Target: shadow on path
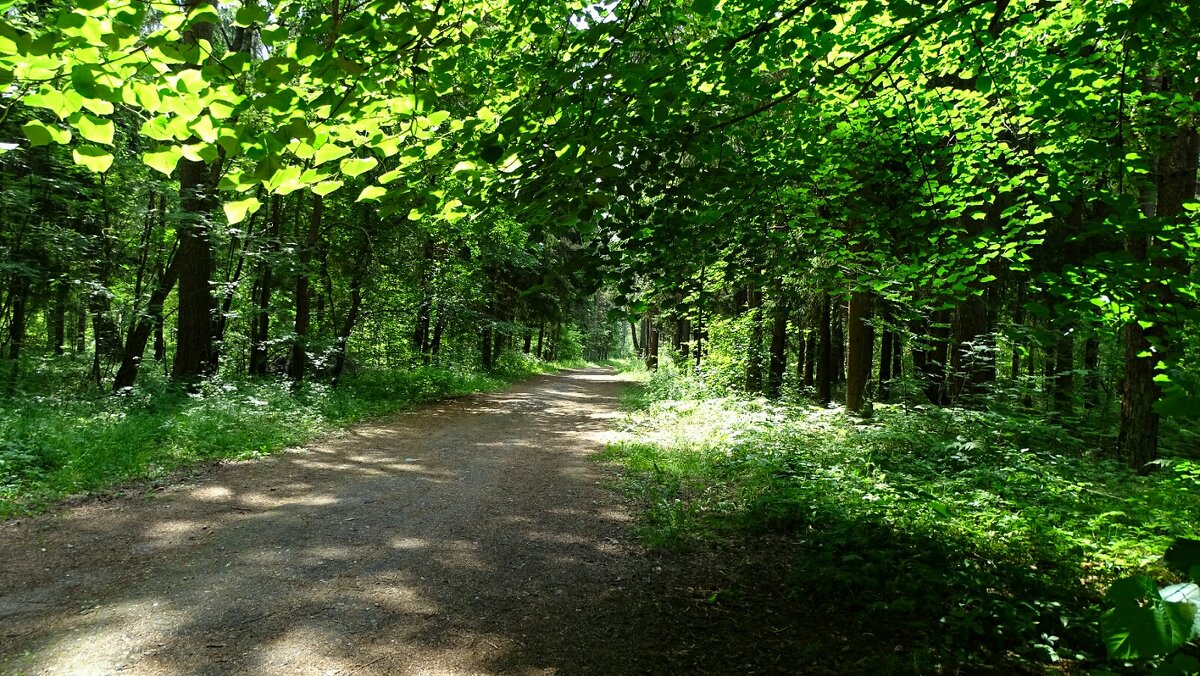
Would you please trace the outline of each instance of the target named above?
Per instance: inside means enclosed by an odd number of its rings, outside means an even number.
[[[223,464],[189,484],[149,497],[92,503],[0,526],[0,668],[7,672],[88,673],[636,673],[694,670],[779,669],[774,657],[728,651],[721,610],[703,605],[704,590],[692,588],[629,540],[629,518],[616,495],[604,487],[604,469],[589,459],[611,437],[620,380],[608,371],[586,370],[539,377],[503,393],[443,402],[351,431],[338,438],[258,462]]]

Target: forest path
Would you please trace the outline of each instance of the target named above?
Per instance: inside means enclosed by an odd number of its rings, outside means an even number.
[[[589,458],[613,437],[620,378],[606,370],[577,370],[532,379],[504,393],[479,395],[426,406],[266,460],[218,465],[162,492],[84,504],[0,526],[0,671],[7,673],[318,673],[322,674],[617,673],[746,668],[722,634],[740,631],[682,580],[696,569],[644,551],[630,536],[630,514],[604,480],[606,469]]]

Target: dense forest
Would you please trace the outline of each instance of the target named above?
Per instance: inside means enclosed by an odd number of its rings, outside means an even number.
[[[1111,557],[1077,599],[1102,638],[1077,640],[1079,664],[1108,657],[1185,673],[1200,670],[1192,641],[1200,631],[1200,372],[1200,199],[1200,5],[1186,0],[617,0],[611,3],[444,0],[400,5],[376,0],[177,0],[0,0],[0,497],[9,515],[42,507],[61,497],[203,458],[265,453],[399,404],[506,383],[549,364],[637,357],[661,399],[726,401],[725,420],[753,402],[785,420],[832,409],[849,429],[935,438],[968,469],[997,448],[1069,455],[1071,464],[1155,499],[1170,517],[1140,535],[1147,556]],[[1059,660],[1046,629],[1031,623],[995,654],[1034,642]],[[642,469],[662,478],[664,462],[644,459]],[[925,493],[918,501],[940,513],[948,505]]]

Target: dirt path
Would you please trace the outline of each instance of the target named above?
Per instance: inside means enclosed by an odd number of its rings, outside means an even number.
[[[9,673],[404,673],[408,674],[657,672],[699,667],[719,671],[742,666],[716,631],[724,620],[695,600],[704,596],[630,539],[628,512],[604,482],[606,469],[589,459],[611,434],[620,380],[607,371],[589,370],[539,377],[502,394],[482,395],[425,407],[383,423],[356,428],[342,437],[258,462],[222,464],[195,479],[150,496],[97,501],[0,526],[0,669]]]

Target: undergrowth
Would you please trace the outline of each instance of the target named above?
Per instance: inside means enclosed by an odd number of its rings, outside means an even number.
[[[791,583],[785,592],[803,612],[835,618],[841,627],[875,638],[863,643],[868,656],[861,666],[872,670],[929,672],[991,668],[1040,670],[1052,665],[1091,669],[1103,665],[1104,649],[1096,629],[1105,586],[1116,578],[1136,571],[1170,579],[1158,560],[1174,537],[1200,534],[1200,465],[1180,459],[1150,477],[1140,477],[1113,459],[1096,457],[1067,430],[1031,419],[978,411],[878,405],[868,420],[802,403],[783,404],[708,391],[702,382],[666,370],[626,393],[625,404],[631,409],[627,440],[611,445],[604,456],[625,466],[624,485],[644,506],[638,528],[651,546],[680,549],[768,536],[782,538]]]
[[[489,374],[464,369],[424,367],[406,371],[363,371],[347,377],[336,390],[320,382],[305,382],[297,391],[283,379],[240,380],[210,379],[195,392],[187,392],[147,372],[135,390],[118,397],[63,381],[70,369],[49,359],[30,368],[19,392],[0,398],[0,518],[38,511],[69,495],[92,493],[132,479],[156,479],[189,464],[214,459],[250,459],[276,452],[361,420],[382,416],[423,402],[500,389],[524,377],[570,365],[506,355]]]

